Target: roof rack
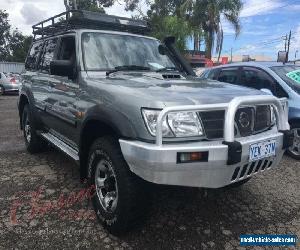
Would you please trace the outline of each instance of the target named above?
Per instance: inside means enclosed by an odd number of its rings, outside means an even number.
[[[95,12],[80,10],[70,10],[59,14],[40,22],[32,26],[33,30],[34,40],[45,38],[60,33],[75,29],[94,29],[109,30],[127,32],[144,35],[150,32],[148,22],[140,20],[131,19],[129,18],[110,15]]]

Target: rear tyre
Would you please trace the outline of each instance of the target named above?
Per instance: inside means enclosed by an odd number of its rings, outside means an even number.
[[[294,133],[294,138],[293,145],[287,150],[287,154],[291,156],[293,158],[297,160],[300,160],[300,122],[296,122],[291,124],[291,129]]]
[[[31,114],[28,103],[24,108],[22,116],[22,123],[23,133],[25,141],[25,145],[28,152],[32,153],[36,153],[42,151],[45,147],[45,142],[37,135],[34,122],[32,118]]]
[[[3,86],[0,86],[0,96],[5,94],[5,91]]]
[[[119,235],[125,233],[139,224],[146,218],[145,214],[149,207],[150,201],[147,185],[145,182],[133,174],[129,169],[122,155],[118,141],[112,137],[105,136],[96,140],[91,147],[88,160],[88,172],[89,182],[92,187],[95,187],[92,201],[97,217],[104,227],[111,233],[115,235]]]
[[[252,178],[250,177],[251,178],[247,178],[238,182],[233,183],[227,186],[226,187],[226,188],[231,189],[232,188],[236,188],[240,187],[246,183]]]

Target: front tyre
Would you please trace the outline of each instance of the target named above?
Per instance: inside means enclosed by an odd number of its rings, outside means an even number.
[[[29,107],[28,103],[24,108],[22,115],[22,123],[23,133],[25,141],[25,145],[28,152],[32,153],[36,153],[43,150],[45,146],[45,144],[43,140],[37,135],[34,122],[32,118],[31,113]]]
[[[118,141],[112,137],[103,137],[96,140],[91,147],[88,162],[88,173],[90,185],[95,187],[95,192],[92,198],[93,205],[98,218],[105,228],[112,234],[119,235],[128,231],[142,221],[145,217],[145,213],[149,206],[145,205],[150,201],[147,192],[146,184],[129,170],[128,166],[122,155]]]

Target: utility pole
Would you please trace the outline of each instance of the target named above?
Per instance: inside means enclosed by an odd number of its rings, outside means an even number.
[[[290,31],[288,40],[287,53],[286,62],[288,62],[289,52],[290,48],[291,34],[292,33],[290,29]]]
[[[288,38],[287,37],[287,33],[284,39],[285,43],[285,53],[287,50],[287,42]]]
[[[232,49],[231,47],[231,64],[233,59]]]

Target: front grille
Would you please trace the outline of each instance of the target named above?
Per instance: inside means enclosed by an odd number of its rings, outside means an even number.
[[[202,121],[202,123],[204,127],[207,139],[214,139],[223,138],[224,125],[225,111],[223,110],[219,110],[221,111],[215,111],[199,112],[200,117]]]
[[[236,113],[235,118],[235,135],[242,137],[248,136],[256,133],[264,131],[270,128],[271,124],[271,117],[270,106],[266,105],[260,105],[255,107],[243,107],[239,109]],[[202,111],[198,113],[200,117],[206,134],[207,139],[219,139],[224,137],[224,130],[225,110],[219,110],[217,111]]]
[[[236,167],[233,173],[231,178],[231,182],[236,182],[246,178],[250,177],[259,172],[262,172],[266,170],[271,168],[273,163],[272,159],[263,159],[265,160],[261,160],[245,164],[246,165]]]
[[[263,105],[265,106],[257,106],[256,111],[255,126],[254,130],[257,132],[263,130],[271,125],[271,115],[270,106]]]

